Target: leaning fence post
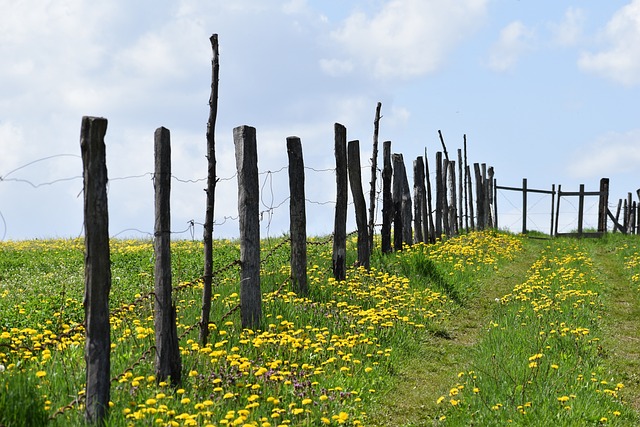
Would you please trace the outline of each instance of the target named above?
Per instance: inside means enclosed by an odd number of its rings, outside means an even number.
[[[86,337],[85,342],[86,381],[85,420],[90,423],[102,424],[107,414],[110,397],[110,345],[109,296],[111,281],[108,222],[107,190],[107,174],[104,138],[107,127],[107,119],[84,116],[82,120],[80,141],[83,165],[84,193],[85,261],[85,289],[84,300]]]
[[[334,229],[333,248],[332,263],[333,273],[335,280],[341,281],[346,279],[346,229],[348,194],[347,161],[347,153],[346,128],[341,124],[335,122],[334,129],[334,145],[336,165],[336,204],[334,222]]]
[[[155,193],[155,228],[154,232],[155,278],[154,321],[156,346],[155,357],[155,364],[156,382],[162,382],[170,378],[171,384],[175,386],[181,382],[181,360],[176,321],[176,308],[172,300],[172,291],[170,209],[171,164],[170,133],[168,129],[161,127],[156,130],[154,135],[155,165],[154,183]]]
[[[293,291],[302,296],[308,296],[307,269],[306,217],[305,202],[305,187],[304,164],[301,141],[299,137],[289,137],[286,139],[289,162],[288,172],[289,176],[290,198],[290,210],[291,264],[291,274],[293,285]]]
[[[358,231],[358,239],[357,243],[358,261],[359,266],[369,269],[370,265],[370,250],[368,235],[368,230],[366,206],[362,188],[359,144],[358,140],[348,141],[348,172],[350,185],[355,208],[356,223]]]
[[[259,192],[257,157],[256,128],[248,126],[240,126],[233,129],[233,133],[238,181],[238,202],[240,237],[241,282],[240,287],[241,320],[242,328],[255,329],[259,328],[261,317],[260,264]]]

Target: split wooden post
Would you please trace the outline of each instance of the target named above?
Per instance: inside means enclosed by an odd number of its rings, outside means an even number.
[[[199,338],[201,345],[205,347],[208,337],[212,292],[213,258],[213,237],[215,190],[217,181],[216,172],[215,141],[215,126],[217,115],[219,70],[219,59],[218,34],[213,34],[210,39],[213,53],[212,64],[211,94],[209,100],[210,112],[206,131],[208,167],[206,197],[205,221],[203,234],[204,258],[203,291]]]
[[[286,139],[289,164],[288,168],[290,195],[290,226],[291,248],[291,258],[290,262],[293,291],[300,296],[308,296],[307,269],[307,251],[305,195],[305,186],[304,163],[301,140],[297,137],[293,136]]]
[[[426,196],[424,168],[424,162],[422,157],[418,156],[414,162],[413,166],[414,172],[414,224],[415,242],[425,242],[428,237],[428,229],[426,201]]]
[[[240,253],[241,273],[240,292],[241,320],[242,328],[259,329],[262,315],[261,306],[260,271],[260,238],[259,215],[259,188],[258,177],[256,129],[247,125],[234,128],[233,133],[238,181],[238,203],[240,238]]]
[[[432,194],[430,174],[429,169],[429,165],[426,146],[425,149],[425,171],[426,189],[427,205],[426,205],[428,220],[428,240],[431,244],[435,242],[435,230],[433,217],[432,202]]]
[[[85,407],[85,419],[88,423],[102,424],[107,414],[110,397],[110,349],[109,296],[111,280],[108,223],[106,150],[104,142],[107,126],[107,119],[84,116],[82,120],[80,141],[83,165],[84,195],[85,259],[85,289],[84,300],[86,337],[85,342],[86,382]]]
[[[356,222],[358,233],[357,249],[358,255],[358,265],[367,269],[370,267],[370,257],[368,233],[366,205],[362,188],[360,155],[359,144],[359,140],[353,140],[348,142],[348,168],[349,182],[354,203]]]
[[[334,151],[336,163],[336,203],[334,223],[333,253],[332,258],[333,277],[338,281],[342,281],[346,279],[346,230],[348,195],[347,160],[347,145],[346,128],[341,124],[335,122],[334,129]]]
[[[393,219],[393,215],[392,180],[391,147],[391,141],[383,141],[383,168],[382,172],[383,188],[382,224],[381,235],[381,248],[383,253],[389,253],[392,251],[391,236],[391,226]]]
[[[155,360],[156,383],[163,382],[170,378],[171,385],[176,386],[181,382],[181,360],[176,320],[176,307],[172,300],[171,239],[170,203],[171,169],[170,133],[167,128],[161,127],[156,130],[154,135],[155,161],[154,187],[155,191],[155,215],[154,248],[155,257],[154,312],[155,341],[156,345]]]

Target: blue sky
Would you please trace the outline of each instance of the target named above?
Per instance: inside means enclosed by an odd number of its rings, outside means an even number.
[[[532,188],[549,189],[553,183],[574,192],[581,183],[596,191],[601,176],[611,178],[611,203],[640,187],[636,171],[640,156],[640,116],[637,105],[640,81],[640,0],[626,1],[534,2],[522,0],[300,0],[222,1],[210,0],[89,2],[84,0],[20,1],[0,0],[0,152],[0,238],[13,239],[78,236],[82,234],[82,189],[79,132],[82,115],[104,116],[110,121],[106,136],[109,185],[110,233],[119,236],[146,236],[153,231],[153,131],[161,125],[171,129],[173,159],[172,226],[178,238],[201,237],[204,216],[205,136],[211,73],[209,35],[217,32],[220,42],[220,96],[216,137],[219,183],[216,204],[216,237],[237,236],[236,188],[232,128],[246,123],[257,128],[264,235],[281,235],[288,227],[286,136],[298,135],[302,140],[307,174],[309,234],[329,234],[332,229],[335,188],[333,146],[333,124],[338,121],[348,128],[348,139],[360,139],[363,167],[369,162],[376,102],[383,102],[380,140],[391,140],[394,152],[402,153],[408,163],[428,149],[431,165],[440,146],[437,132],[441,129],[451,153],[462,147],[463,134],[467,135],[469,160],[494,166],[499,185],[519,186],[525,177]],[[502,226],[520,227],[519,194],[502,192],[498,201]],[[531,202],[543,216],[531,221],[546,232],[549,199],[534,195]]]

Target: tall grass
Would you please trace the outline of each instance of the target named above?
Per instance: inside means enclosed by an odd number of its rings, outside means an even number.
[[[446,326],[472,299],[482,296],[481,280],[518,256],[524,242],[520,237],[494,232],[472,233],[432,245],[416,245],[390,255],[373,254],[371,270],[351,268],[345,281],[335,281],[331,276],[331,243],[309,244],[309,296],[303,298],[289,291],[289,247],[278,238],[263,242],[262,286],[264,322],[258,331],[240,328],[238,270],[231,264],[240,256],[237,241],[216,241],[214,290],[209,342],[205,347],[197,343],[201,293],[202,243],[175,241],[172,249],[179,336],[184,370],[182,384],[175,389],[153,377],[153,249],[150,241],[112,241],[113,282],[111,297],[112,379],[109,425],[197,425],[210,426],[367,425],[369,412],[378,404],[379,396],[395,384],[399,357],[409,357],[424,336],[446,336]],[[565,265],[548,254],[538,268],[550,275],[547,286],[557,290],[518,288],[502,299],[499,313],[478,353],[479,370],[463,374],[437,417],[452,425],[466,425],[470,421],[525,419],[518,407],[535,416],[540,394],[555,390],[557,395],[539,407],[571,406],[575,413],[592,403],[604,408],[593,416],[630,420],[632,416],[616,398],[617,384],[604,384],[595,358],[583,379],[598,400],[582,401],[583,389],[565,387],[561,380],[543,385],[538,379],[550,375],[565,379],[576,375],[573,352],[582,360],[597,354],[597,310],[602,310],[596,296],[576,285],[563,285],[560,278],[578,269],[572,277],[592,281],[581,269],[585,258]],[[50,425],[83,425],[84,375],[83,371],[82,242],[77,240],[0,243],[0,357],[2,385],[26,378],[30,385],[21,394],[36,393],[33,404],[44,412]],[[529,314],[533,293],[553,296],[554,304]],[[511,417],[495,418],[495,410],[482,411],[484,396],[494,396],[490,403]],[[355,254],[355,238],[349,241],[349,254]],[[560,310],[571,318],[548,317]],[[545,336],[530,327],[544,325]],[[565,251],[578,254],[574,247]]]

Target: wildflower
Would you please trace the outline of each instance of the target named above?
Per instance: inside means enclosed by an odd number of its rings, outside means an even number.
[[[41,370],[41,371],[36,372],[36,377],[41,378],[45,376],[46,376],[46,372]]]

